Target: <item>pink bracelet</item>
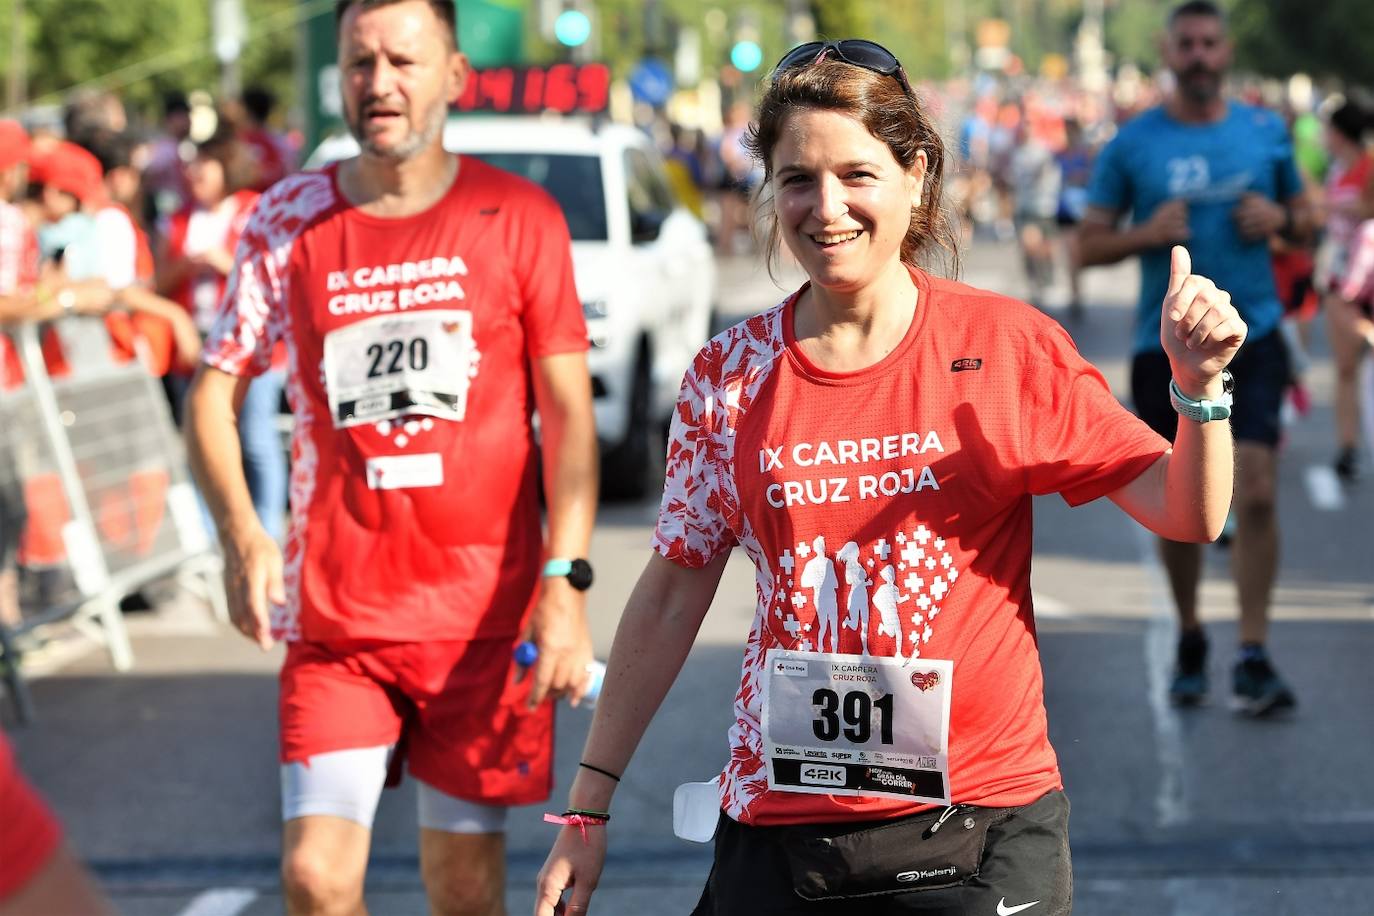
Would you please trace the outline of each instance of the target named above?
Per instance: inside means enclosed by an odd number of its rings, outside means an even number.
[[[610,817],[602,817],[570,812],[564,815],[557,815],[550,813],[546,813],[543,818],[545,822],[578,827],[584,844],[587,843],[586,826],[604,826],[608,821]]]

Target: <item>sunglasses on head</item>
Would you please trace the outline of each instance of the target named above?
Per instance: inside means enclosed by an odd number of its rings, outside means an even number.
[[[895,77],[909,97],[914,95],[901,63],[890,51],[875,42],[863,39],[844,39],[836,41],[813,41],[797,46],[783,56],[774,69],[775,75],[787,70],[814,65],[828,54],[843,62],[886,76]]]

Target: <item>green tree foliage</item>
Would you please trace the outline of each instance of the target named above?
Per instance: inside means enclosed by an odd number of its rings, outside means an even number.
[[[1367,0],[1325,0],[1315,3],[1310,0],[1236,0],[1231,19],[1233,35],[1237,45],[1238,63],[1246,69],[1273,76],[1286,76],[1296,71],[1347,82],[1374,86],[1374,55],[1371,51],[1371,38],[1374,34],[1374,4]]]
[[[873,5],[865,0],[811,0],[810,9],[815,22],[818,37],[826,39],[838,39],[854,37],[873,37],[873,17],[870,13]]]
[[[958,39],[957,22],[948,16],[947,4],[939,0],[877,0],[869,5],[873,28],[868,33],[895,54],[913,79],[944,77],[951,69],[951,41]]]
[[[169,0],[46,0],[24,4],[29,98],[54,102],[52,96],[72,86],[88,82],[142,62],[203,42],[209,31],[208,10],[201,5]],[[208,52],[186,53],[175,61],[175,68],[130,83],[119,90],[134,107],[146,105],[166,89],[187,78],[193,85],[207,81],[214,73]]]
[[[240,62],[243,86],[261,85],[273,91],[279,101],[278,114],[283,117],[295,104],[297,91],[295,65],[298,48],[298,28],[293,11],[310,12],[332,21],[332,2],[309,8],[300,0],[244,0],[245,16],[250,25],[250,38],[245,44]]]
[[[1132,63],[1146,70],[1154,70],[1160,66],[1159,46],[1165,30],[1165,22],[1170,5],[1166,4],[1131,2],[1119,1],[1107,7],[1106,20],[1106,46],[1118,63]]]
[[[156,119],[162,95],[169,90],[217,89],[218,67],[211,49],[210,2],[204,0],[26,0],[22,26],[27,42],[26,65],[29,100],[56,104],[64,91],[81,84],[106,85],[118,92],[132,112]],[[244,10],[251,29],[241,60],[242,82],[265,84],[275,92],[286,107],[292,101],[295,34],[292,19],[299,0],[244,0]],[[9,3],[0,4],[0,35],[10,36]],[[14,66],[6,54],[5,67]]]

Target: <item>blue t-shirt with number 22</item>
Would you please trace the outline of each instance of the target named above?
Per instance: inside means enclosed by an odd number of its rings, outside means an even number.
[[[1159,205],[1177,198],[1187,202],[1193,272],[1209,278],[1226,291],[1249,326],[1249,339],[1256,340],[1277,328],[1282,310],[1273,278],[1267,240],[1247,241],[1238,234],[1233,213],[1244,193],[1254,191],[1273,201],[1284,202],[1302,189],[1288,133],[1280,117],[1263,109],[1231,101],[1224,119],[1206,124],[1188,124],[1174,119],[1161,107],[1152,108],[1125,124],[1100,155],[1090,188],[1089,205],[1122,213],[1130,211],[1136,224],[1148,220]],[[1134,346],[1137,352],[1161,349],[1159,334],[1160,310],[1170,274],[1170,246],[1160,246],[1141,254],[1141,284]]]

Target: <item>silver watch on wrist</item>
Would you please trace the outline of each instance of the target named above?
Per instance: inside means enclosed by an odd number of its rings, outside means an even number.
[[[1233,401],[1234,379],[1229,370],[1223,370],[1221,374],[1223,392],[1220,398],[1216,400],[1203,399],[1197,400],[1188,397],[1180,390],[1175,381],[1171,379],[1169,385],[1171,403],[1178,414],[1187,419],[1200,423],[1227,419],[1231,416]]]

